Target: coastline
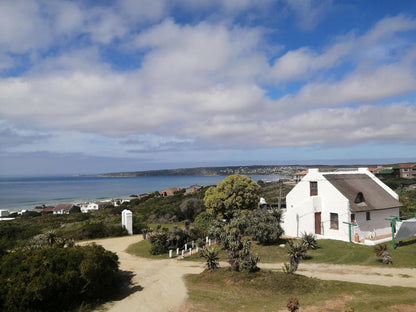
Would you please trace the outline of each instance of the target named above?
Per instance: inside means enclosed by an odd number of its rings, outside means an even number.
[[[133,194],[136,195],[157,191],[172,187],[186,188],[192,185],[198,184],[202,186],[216,185],[227,176],[164,176],[142,177],[85,177],[63,176],[61,177],[40,177],[0,178],[0,209],[15,212],[22,210],[32,210],[37,206],[54,206],[59,203],[73,203],[92,202],[126,198]],[[285,177],[277,175],[253,175],[251,178],[255,181],[261,180],[274,181]]]

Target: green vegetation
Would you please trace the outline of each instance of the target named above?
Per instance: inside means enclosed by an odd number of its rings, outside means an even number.
[[[231,175],[223,180],[216,186],[210,187],[206,192],[204,199],[204,203],[208,210],[217,218],[224,218],[228,220],[232,219],[235,212],[243,210],[252,210],[256,208],[259,202],[259,196],[260,188],[258,184],[253,181],[248,177],[240,175]]]
[[[213,270],[218,268],[219,266],[219,251],[217,247],[215,246],[208,246],[201,249],[200,256],[205,259],[206,263],[206,266],[208,270]]]
[[[163,259],[168,259],[169,257],[168,253],[165,253],[157,255],[153,255],[150,253],[151,245],[150,241],[146,239],[137,243],[135,243],[129,246],[126,251],[127,252],[133,255],[140,257],[158,260]]]
[[[281,203],[284,204],[285,202],[286,196],[294,186],[293,184],[289,184],[277,182],[264,182],[261,180],[257,182],[261,188],[260,189],[260,197],[265,198],[266,202],[270,204],[277,205],[279,201],[279,196],[281,193]]]
[[[318,248],[309,250],[304,260],[305,263],[326,263],[355,265],[384,266],[376,256],[373,247],[332,240],[318,240]],[[412,238],[402,242],[395,250],[391,250],[391,245],[387,244],[387,248],[393,260],[393,268],[407,267],[416,268],[416,238]],[[278,245],[262,245],[254,242],[251,247],[253,253],[258,255],[262,263],[283,263],[288,261],[287,249]],[[150,244],[146,239],[129,247],[128,251],[136,256],[159,259],[168,259],[168,253],[157,257],[153,257],[149,254]],[[227,251],[221,250],[219,256],[221,261],[227,261]],[[186,260],[195,261],[203,261],[198,255],[185,258]],[[285,244],[286,240],[282,239],[280,243]]]
[[[192,219],[199,213],[205,210],[202,200],[208,187],[205,187],[193,194],[185,195],[185,190],[183,189],[172,196],[162,196],[157,192],[150,193],[148,196],[138,199],[133,200],[129,203],[125,203],[120,206],[120,214],[123,209],[128,209],[132,211],[133,215],[140,216],[148,223],[163,223],[163,224],[181,221],[188,219]]]
[[[110,207],[86,214],[80,213],[75,213],[67,215],[54,215],[50,214],[46,215],[24,216],[20,216],[13,220],[0,222],[0,250],[8,250],[25,246],[34,236],[53,230],[58,237],[66,239],[80,240],[127,235],[127,231],[121,227],[121,216],[115,213],[112,207]]]
[[[287,303],[290,297],[296,297],[299,301],[301,310],[308,306],[316,306],[319,311],[326,306],[334,311],[397,311],[390,307],[398,304],[398,297],[401,305],[410,305],[414,308],[416,304],[416,288],[388,287],[342,282],[334,281],[325,281],[301,276],[261,270],[255,273],[237,273],[228,269],[211,270],[198,275],[189,275],[185,277],[189,296],[189,302],[192,306],[192,311],[285,311]]]
[[[82,247],[61,248],[54,246],[37,249],[21,249],[5,255],[0,260],[0,311],[60,311],[64,310],[69,311],[74,310],[80,306],[94,305],[114,295],[118,290],[118,258],[116,254],[105,250],[102,246],[90,245]]]

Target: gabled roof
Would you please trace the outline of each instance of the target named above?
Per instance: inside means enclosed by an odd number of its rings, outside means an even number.
[[[324,174],[324,177],[348,199],[350,204],[350,210],[353,212],[377,210],[400,207],[403,205],[392,196],[376,182],[371,177],[366,174]],[[357,200],[357,196],[363,199],[361,202]],[[359,193],[363,193],[360,196]]]
[[[412,168],[416,167],[416,164],[400,164],[400,168],[403,168],[401,169],[406,168]]]

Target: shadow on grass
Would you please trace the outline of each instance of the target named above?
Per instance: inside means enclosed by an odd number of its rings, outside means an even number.
[[[112,299],[116,301],[120,301],[136,292],[141,291],[145,288],[139,285],[135,285],[132,280],[132,279],[135,275],[136,274],[131,271],[126,271],[120,270],[119,273],[119,280],[120,286],[118,294],[115,295]]]
[[[398,247],[402,246],[406,246],[416,244],[416,238],[412,238],[412,239],[400,241],[398,243]]]

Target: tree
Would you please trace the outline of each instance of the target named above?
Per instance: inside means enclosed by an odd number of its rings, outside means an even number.
[[[201,200],[196,198],[185,198],[180,205],[180,210],[185,220],[194,220],[195,216],[199,214],[202,210],[202,206],[203,204]]]
[[[238,175],[231,175],[224,179],[216,186],[211,187],[205,192],[204,202],[205,206],[212,211],[215,216],[229,220],[233,218],[234,213],[240,210],[252,210],[256,208],[259,201],[259,195],[260,189],[259,185],[246,176]]]
[[[197,215],[194,221],[194,227],[200,235],[202,237],[208,236],[209,230],[212,225],[213,219],[213,218],[212,214],[210,214],[205,211]]]
[[[289,240],[286,245],[289,258],[289,265],[287,274],[288,273],[293,273],[297,270],[300,260],[304,258],[306,255],[307,249],[307,245],[302,241],[293,240]]]
[[[249,214],[247,218],[249,225],[248,224],[247,234],[262,244],[270,244],[277,243],[283,233],[283,230],[280,225],[281,211],[277,210],[270,211],[261,209],[256,209]]]

